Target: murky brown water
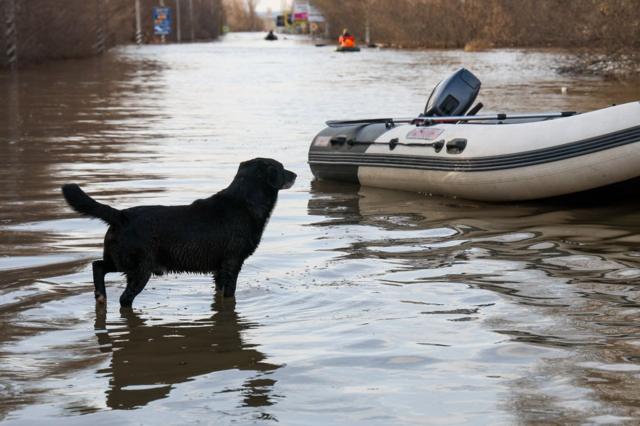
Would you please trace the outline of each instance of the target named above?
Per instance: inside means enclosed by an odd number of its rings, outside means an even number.
[[[103,58],[41,65],[15,75],[0,74],[0,159],[0,384],[0,418],[7,423],[92,424],[318,424],[637,424],[640,420],[640,202],[636,196],[497,205],[342,185],[313,183],[306,161],[308,143],[326,119],[373,116],[408,116],[421,110],[431,87],[448,72],[463,64],[483,79],[482,101],[493,111],[585,110],[640,98],[640,84],[556,76],[552,68],[561,55],[547,52],[500,51],[476,53],[366,50],[356,55],[340,55],[293,38],[268,45],[257,34],[231,35],[219,43],[118,49]],[[119,207],[156,203],[181,204],[217,191],[230,182],[239,161],[258,156],[273,156],[300,175],[295,187],[283,192],[258,251],[244,264],[236,302],[214,300],[212,280],[206,276],[183,275],[154,278],[128,313],[114,303],[124,286],[121,276],[107,275],[110,302],[106,310],[95,309],[90,262],[99,257],[104,225],[78,216],[66,207],[59,193],[60,184],[75,181],[101,200]]]

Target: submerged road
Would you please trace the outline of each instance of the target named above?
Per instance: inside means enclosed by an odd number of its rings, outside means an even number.
[[[365,50],[356,54],[340,54],[295,36],[268,43],[261,34],[231,34],[218,43],[117,48],[101,58],[43,64],[13,74],[0,73],[0,186],[0,419],[9,424],[118,424],[163,423],[323,425],[332,424],[637,424],[640,420],[640,250],[640,203],[637,198],[523,203],[497,205],[314,181],[306,163],[308,145],[325,120],[383,116],[410,116],[421,111],[432,87],[450,71],[464,65],[484,81],[480,97],[489,112],[588,110],[640,98],[640,85],[560,76],[553,71],[563,55],[545,51],[498,50],[489,52]],[[99,200],[119,208],[143,204],[184,204],[210,195],[228,185],[240,161],[260,156],[275,157],[300,176],[292,189],[283,191],[260,246],[240,273],[236,302],[215,300],[211,277],[192,275],[154,277],[129,311],[121,311],[116,301],[125,284],[118,274],[107,275],[108,306],[95,309],[90,261],[100,258],[104,224],[78,216],[65,205],[58,187],[74,181]]]

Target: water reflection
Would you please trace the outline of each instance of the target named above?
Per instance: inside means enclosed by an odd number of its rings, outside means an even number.
[[[80,62],[82,66],[75,67],[66,62],[46,64],[36,70],[26,70],[18,74],[0,73],[0,87],[6,90],[6,102],[0,103],[0,130],[0,146],[0,159],[4,163],[0,173],[0,180],[5,183],[4,190],[0,195],[0,218],[3,224],[13,224],[56,217],[61,205],[59,201],[59,186],[72,180],[82,183],[112,181],[127,179],[157,179],[157,174],[123,169],[112,162],[124,163],[136,160],[139,155],[154,156],[140,139],[131,136],[132,126],[122,127],[123,120],[137,120],[136,126],[143,126],[145,120],[156,119],[158,114],[145,107],[145,98],[139,96],[142,91],[161,91],[161,82],[151,86],[144,80],[148,73],[161,73],[162,65],[152,61],[133,63],[124,58],[115,61],[108,58],[95,58]]]
[[[431,308],[422,314],[451,316],[451,321],[484,320],[484,326],[505,337],[490,356],[492,363],[511,362],[508,348],[516,344],[524,354],[545,347],[550,351],[517,379],[507,383],[511,395],[505,403],[522,420],[534,422],[628,422],[640,415],[636,389],[640,388],[638,348],[640,344],[639,314],[640,290],[637,285],[640,274],[637,248],[640,238],[637,210],[638,197],[627,197],[630,188],[628,183],[611,192],[596,191],[569,198],[503,205],[483,203],[333,183],[313,182],[307,212],[320,218],[313,226],[352,227],[350,234],[358,234],[338,248],[343,258],[385,260],[394,264],[379,279],[394,285],[453,283],[490,291],[523,308],[515,318],[505,308],[489,316],[484,312],[491,307],[480,305],[454,309]],[[617,408],[605,416],[599,416],[613,399]]]
[[[96,311],[95,328],[100,350],[112,354],[109,367],[97,373],[109,376],[109,387],[106,393],[106,405],[114,409],[132,409],[146,405],[152,401],[167,397],[176,384],[190,381],[199,376],[221,371],[234,370],[255,372],[254,376],[246,380],[239,389],[227,389],[220,392],[238,392],[242,398],[241,407],[267,407],[276,403],[272,388],[276,382],[269,375],[281,366],[266,362],[266,356],[253,345],[244,341],[243,332],[257,325],[243,320],[236,312],[234,301],[224,300],[217,297],[213,304],[211,317],[182,323],[153,324],[152,319],[145,319],[131,309],[121,309],[121,321],[111,324],[107,322],[105,310],[99,307]]]

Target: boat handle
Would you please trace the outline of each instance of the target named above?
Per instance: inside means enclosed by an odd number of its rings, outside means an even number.
[[[465,149],[467,144],[467,140],[463,138],[455,138],[451,140],[449,140],[446,144],[446,152],[449,154],[460,154]]]
[[[434,142],[430,143],[401,143],[398,138],[394,138],[389,141],[388,145],[390,150],[394,150],[396,146],[400,145],[404,146],[421,147],[433,147],[436,153],[440,152],[445,144],[445,140],[438,140]]]
[[[330,141],[331,145],[342,145],[346,143],[347,141],[347,137],[345,136],[339,135],[341,136],[336,136],[331,138]]]

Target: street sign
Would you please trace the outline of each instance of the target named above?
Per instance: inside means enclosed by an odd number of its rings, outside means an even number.
[[[164,36],[171,34],[171,9],[167,7],[153,7],[153,14],[154,34]]]
[[[299,13],[294,13],[294,20],[297,21],[307,21],[308,17],[308,12],[297,12]]]
[[[283,15],[278,15],[276,18],[276,26],[281,27],[285,27],[293,24],[293,18],[292,14],[288,13],[287,13]]]
[[[308,0],[294,0],[293,5],[293,13],[294,21],[307,21],[309,14],[309,4]]]
[[[311,22],[321,23],[325,22],[325,19],[321,12],[313,6],[309,4],[309,8],[308,21]]]

